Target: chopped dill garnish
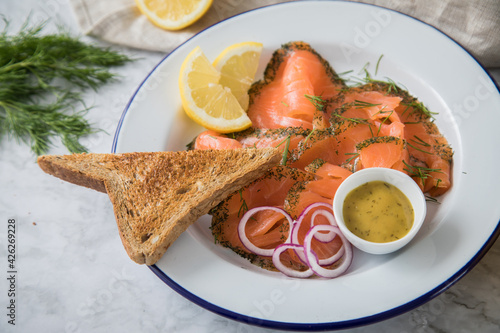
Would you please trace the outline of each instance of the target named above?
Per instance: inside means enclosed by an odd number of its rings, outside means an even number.
[[[365,108],[379,106],[382,104],[377,104],[371,103],[364,101],[359,100],[355,100],[353,104],[354,107],[358,109],[361,108]]]
[[[406,144],[407,142],[407,145],[418,151],[428,154],[433,155],[433,153],[428,151],[426,151],[420,148],[413,145],[409,142],[407,140]]]
[[[380,113],[385,113],[389,112],[389,115],[383,119],[383,120],[380,124],[377,132],[377,136],[378,136],[381,130],[382,125],[391,117],[394,111],[392,110],[390,111],[380,111]]]
[[[372,127],[369,123],[368,125],[371,135],[372,138],[375,137],[374,133],[373,132]]]
[[[337,73],[338,76],[343,76],[349,74],[353,72],[353,70],[349,70],[341,73]]]
[[[287,138],[287,139],[284,151],[283,150],[282,165],[286,165],[288,157],[289,152],[290,138],[290,134]]]
[[[289,105],[283,101],[280,102],[284,105],[284,106],[289,107]]]
[[[370,125],[367,119],[361,118],[350,118],[342,116],[338,114],[332,114],[332,116],[338,117],[347,121],[348,121],[360,124]]]
[[[431,146],[431,145],[420,138],[418,136],[414,135],[414,137],[419,141],[417,141],[413,139],[409,139],[413,141],[414,141],[414,142],[422,145],[427,147]]]
[[[353,82],[355,86],[363,85],[370,83],[379,84],[383,84],[387,86],[387,92],[388,94],[392,92],[397,93],[401,90],[408,90],[404,86],[396,84],[395,81],[385,76],[385,80],[377,79],[373,78],[368,69],[370,62],[367,62],[361,69],[358,73],[358,75],[364,74],[364,78],[360,78],[355,76],[350,76],[347,80]],[[382,54],[378,59],[376,64],[374,76],[378,75],[378,71],[380,66],[381,61],[384,55]]]
[[[413,142],[417,144],[421,145],[425,147],[430,147],[431,145],[420,138],[418,136],[414,135],[414,137],[418,140],[413,139],[409,139]],[[432,155],[433,153],[422,149],[414,145],[407,141],[407,145],[418,151],[428,154],[430,154]]]
[[[360,70],[358,73],[359,74],[365,73],[363,74],[368,75],[369,75],[369,73],[367,69],[369,67],[370,63],[371,62],[367,62]]]
[[[242,215],[247,211],[250,209],[248,207],[246,201],[243,197],[242,193],[242,189],[239,189],[238,193],[239,191],[241,205],[239,209],[237,217],[238,216],[239,218],[241,214]]]
[[[438,203],[436,204],[441,204],[436,198],[426,195],[425,194],[425,198],[427,202]]]
[[[306,144],[309,139],[315,131],[317,129],[313,129],[307,136],[303,142],[303,146],[304,148]]]
[[[377,75],[379,66],[380,64],[381,59],[383,58],[383,54],[381,54],[376,64],[375,73],[375,75]]]
[[[436,169],[424,167],[417,166],[413,166],[409,165],[406,161],[403,160],[403,163],[408,167],[403,169],[408,172],[410,176],[414,176],[420,178],[425,187],[425,180],[429,177],[429,173],[432,172],[442,172],[441,169]]]
[[[282,160],[281,165],[286,165],[288,159],[290,140],[291,142],[291,137],[289,134],[287,137],[276,146],[276,148],[285,143],[285,148],[283,151]]]
[[[411,107],[419,111],[430,118],[434,119],[434,115],[435,115],[439,114],[436,112],[432,112],[421,102],[415,100],[409,103],[400,103],[402,104],[407,106],[407,107],[403,113],[403,114]]]
[[[357,153],[345,153],[345,155],[354,155],[352,156],[346,160],[346,163],[348,163],[352,161],[352,160],[356,158],[361,154]]]
[[[325,102],[322,98],[321,96],[317,96],[307,95],[308,94],[304,95],[315,107],[318,110],[323,112],[325,108]]]
[[[388,86],[387,93],[389,93],[393,92],[397,93],[399,89],[401,89],[393,80],[387,77],[385,77],[386,81],[377,79],[374,79],[368,76],[364,78],[365,83],[380,83],[385,84]]]

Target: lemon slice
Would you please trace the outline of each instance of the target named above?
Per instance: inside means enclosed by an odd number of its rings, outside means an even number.
[[[254,81],[263,47],[262,43],[254,42],[242,42],[230,46],[223,50],[215,60],[213,64],[216,69],[220,71],[221,75],[219,82],[222,85],[229,88],[240,104],[243,109],[247,111],[249,102],[248,90]]]
[[[220,133],[226,133],[244,130],[252,124],[246,113],[242,108],[235,97],[227,87],[223,87],[219,82],[221,75],[219,71],[215,69],[203,52],[200,47],[196,47],[186,58],[181,67],[179,78],[179,85],[182,103],[184,109],[188,116],[196,122],[208,129],[216,131]]]
[[[213,0],[135,0],[140,11],[152,22],[159,27],[169,30],[179,30],[192,24],[202,17],[210,7]]]

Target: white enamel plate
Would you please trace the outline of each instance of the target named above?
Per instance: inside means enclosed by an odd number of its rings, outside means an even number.
[[[378,58],[383,55],[377,70],[377,79],[389,78],[402,85],[434,112],[438,112],[436,123],[454,149],[453,187],[446,195],[439,198],[440,204],[428,203],[429,213],[419,234],[406,248],[393,254],[377,256],[356,251],[353,264],[345,275],[333,280],[309,279],[305,280],[289,279],[253,266],[230,251],[215,244],[209,228],[211,219],[206,215],[180,237],[152,269],[165,283],[188,299],[215,313],[250,324],[282,329],[317,330],[346,328],[380,321],[410,310],[428,301],[449,287],[471,269],[488,250],[500,233],[500,178],[497,171],[500,155],[495,153],[500,142],[500,93],[492,80],[478,62],[458,44],[435,28],[402,14],[370,5],[336,1],[309,1],[286,3],[258,9],[233,17],[203,31],[174,50],[149,74],[132,98],[124,113],[116,131],[112,152],[182,150],[202,130],[186,117],[182,111],[177,80],[182,61],[194,47],[199,46],[212,61],[228,45],[245,41],[261,41],[265,48],[261,60],[260,76],[273,51],[289,41],[306,41],[328,61],[339,74],[352,69],[355,76],[366,64],[373,75]]]

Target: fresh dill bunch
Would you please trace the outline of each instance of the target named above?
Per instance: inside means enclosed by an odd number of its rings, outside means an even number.
[[[81,137],[96,132],[84,117],[88,109],[83,102],[80,92],[89,88],[96,91],[99,87],[115,79],[115,75],[108,68],[115,66],[121,66],[133,59],[109,49],[87,44],[65,32],[46,35],[41,34],[44,24],[29,28],[23,26],[17,34],[8,35],[8,23],[0,35],[0,139],[6,135],[29,145],[36,156],[47,152],[54,137],[59,137],[66,148],[72,153],[86,152],[86,148],[79,143]]]

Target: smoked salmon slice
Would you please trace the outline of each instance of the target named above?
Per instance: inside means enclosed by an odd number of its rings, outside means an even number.
[[[405,141],[406,150],[405,155],[402,160],[403,166],[400,162],[397,169],[401,171],[401,169],[408,174],[417,182],[424,193],[428,193],[432,196],[438,196],[447,192],[451,186],[453,150],[434,122],[433,113],[426,108],[422,103],[412,96],[406,91],[402,89],[395,90],[391,84],[378,82],[378,83],[367,84],[363,89],[381,92],[388,96],[397,97],[401,98],[401,101],[395,109],[401,123],[404,127],[404,134],[402,137]]]
[[[346,86],[324,58],[320,56],[309,44],[301,42],[292,42],[284,45],[274,53],[264,73],[264,78],[253,85],[249,92],[250,100],[248,115],[252,121],[253,127],[260,128],[266,128],[301,127],[305,129],[312,129],[316,108],[306,96],[320,96],[324,99],[334,98]]]

